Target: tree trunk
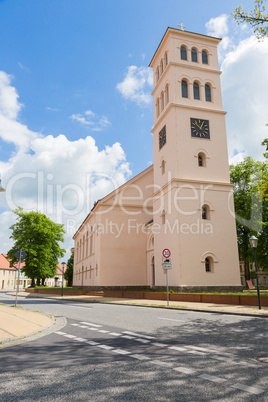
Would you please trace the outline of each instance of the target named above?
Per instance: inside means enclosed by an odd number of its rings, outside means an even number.
[[[40,278],[38,278],[37,281],[37,286],[40,286]]]
[[[31,287],[35,287],[35,280],[33,277],[31,280]]]
[[[45,278],[42,278],[42,286],[45,286]]]

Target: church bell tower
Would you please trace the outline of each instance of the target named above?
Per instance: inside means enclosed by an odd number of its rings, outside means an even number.
[[[153,199],[155,286],[164,286],[166,282],[165,274],[162,268],[162,250],[168,248],[171,252],[172,268],[169,272],[169,285],[183,289],[241,288],[240,279],[232,185],[230,183],[225,122],[225,113],[222,108],[220,73],[218,66],[217,46],[220,39],[168,27],[149,65],[153,68],[154,84],[153,94],[154,112],[153,140],[154,158],[154,195]]]

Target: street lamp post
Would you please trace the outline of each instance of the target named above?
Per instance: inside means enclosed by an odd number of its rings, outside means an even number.
[[[61,296],[63,296],[63,289],[64,275],[64,267],[66,263],[64,262],[60,263],[62,264],[62,283],[61,292]]]
[[[255,236],[251,236],[249,240],[251,247],[253,248],[254,254],[255,269],[256,275],[257,288],[258,302],[259,309],[261,309],[261,305],[260,292],[259,287],[258,274],[257,269],[256,254],[256,250],[258,242],[258,240]]]

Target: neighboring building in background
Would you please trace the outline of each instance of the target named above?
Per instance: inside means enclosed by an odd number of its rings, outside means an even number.
[[[0,289],[3,290],[15,290],[18,284],[18,263],[16,264],[12,267],[10,267],[9,260],[5,257],[8,257],[4,254],[0,254]],[[31,285],[31,281],[20,269],[19,285],[19,289],[23,289],[28,287]],[[20,268],[22,269],[24,265],[23,261]]]
[[[46,278],[45,281],[45,285],[49,287],[62,287],[62,280],[63,274],[62,276],[63,271],[62,264],[63,263],[59,262],[58,263],[57,271],[55,276],[51,278]],[[65,287],[67,282],[66,281],[63,277],[63,286]],[[64,272],[66,271],[67,265],[65,264],[64,268]]]
[[[258,265],[257,267],[259,284],[260,287],[267,288],[268,286],[268,271],[263,271]],[[248,287],[246,283],[245,274],[245,263],[240,261],[240,268],[241,284],[245,287],[247,288]],[[250,263],[249,266],[250,272],[252,269],[255,273],[255,265],[254,263]],[[251,280],[254,286],[256,286],[257,285],[256,280],[255,278]]]

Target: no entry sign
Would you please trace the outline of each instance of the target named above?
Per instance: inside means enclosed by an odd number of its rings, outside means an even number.
[[[167,249],[164,249],[162,253],[163,257],[168,258],[169,258],[171,254],[170,250],[166,248]]]

